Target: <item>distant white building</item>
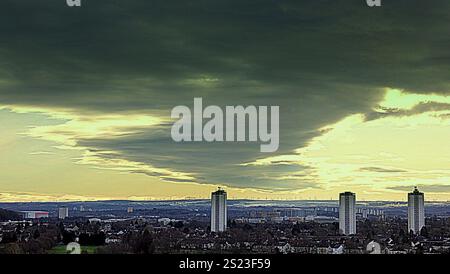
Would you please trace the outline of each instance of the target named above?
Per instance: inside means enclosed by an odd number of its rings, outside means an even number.
[[[224,232],[227,228],[227,194],[224,190],[220,189],[217,191],[212,193],[211,198],[211,232]]]
[[[49,212],[43,211],[20,211],[20,213],[23,217],[23,218],[27,219],[31,219],[48,218],[49,216]]]
[[[424,201],[424,193],[418,191],[417,187],[415,187],[414,191],[408,194],[408,231],[412,231],[416,234],[419,234],[421,230],[425,225]]]
[[[89,218],[89,223],[92,224],[97,223],[101,223],[101,219],[97,218]]]
[[[351,192],[340,193],[339,200],[339,229],[341,234],[348,235],[356,234],[356,195]]]
[[[160,218],[156,221],[158,221],[158,223],[165,225],[165,226],[169,224],[171,222],[176,220],[173,220],[169,218]]]
[[[69,215],[69,211],[68,207],[61,207],[60,209],[59,207],[58,214],[58,218],[60,219],[64,219],[68,217]]]
[[[344,250],[344,246],[342,245],[338,246],[340,247],[334,248],[330,247],[329,249],[330,249],[328,253],[331,254],[343,254]]]

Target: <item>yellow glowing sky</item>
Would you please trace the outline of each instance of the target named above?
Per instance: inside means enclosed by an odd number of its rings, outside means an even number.
[[[288,155],[265,158],[245,165],[268,165],[277,163],[281,161],[287,161],[314,167],[317,171],[312,174],[302,174],[306,177],[319,182],[324,190],[309,194],[315,197],[327,198],[327,192],[335,194],[341,191],[350,190],[358,193],[360,198],[372,200],[387,199],[399,199],[404,200],[404,194],[391,188],[401,186],[443,186],[444,190],[439,193],[427,193],[431,199],[447,200],[450,196],[448,192],[450,184],[450,148],[449,144],[450,128],[450,110],[431,111],[405,116],[390,115],[379,119],[366,121],[364,114],[357,114],[349,116],[335,124],[326,127],[322,129],[326,133],[313,139],[306,147],[300,148],[296,151],[296,155]],[[385,98],[375,109],[386,108],[396,109],[400,111],[410,110],[421,103],[450,103],[450,97],[434,95],[426,95],[406,94],[396,90],[387,90]]]
[[[142,129],[149,129],[167,121],[157,116],[137,114],[110,115],[80,114],[70,110],[37,108],[11,105],[0,107],[0,171],[0,201],[24,201],[126,199],[144,200],[149,199],[207,198],[216,185],[189,183],[176,183],[164,181],[164,177],[195,180],[195,174],[180,172],[167,167],[163,168],[124,159],[116,151],[104,152],[114,157],[105,157],[78,144],[77,139],[113,138],[136,134]],[[289,191],[272,191],[244,188],[227,188],[230,198],[277,199],[335,199],[339,192],[349,190],[357,193],[359,200],[405,200],[405,191],[397,188],[419,186],[442,187],[442,191],[427,193],[427,199],[446,200],[450,199],[450,109],[430,109],[414,113],[414,108],[421,104],[430,103],[450,104],[450,96],[413,94],[398,90],[386,89],[386,98],[373,107],[375,113],[386,116],[368,120],[364,113],[351,115],[336,123],[322,128],[323,134],[310,140],[307,146],[298,148],[294,154],[270,157],[241,165],[273,165],[284,161],[313,168],[314,172],[297,171],[277,179],[288,180],[290,176],[303,175],[305,179],[316,181],[320,188]],[[159,173],[158,177],[132,172],[138,170]],[[386,115],[393,109],[399,113]]]

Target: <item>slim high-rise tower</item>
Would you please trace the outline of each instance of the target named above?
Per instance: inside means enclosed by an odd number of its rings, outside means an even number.
[[[224,232],[227,228],[227,193],[223,190],[219,188],[217,191],[212,193],[211,198],[211,232]]]
[[[341,234],[347,235],[356,234],[356,195],[351,192],[340,193],[339,200],[339,229]]]
[[[424,202],[424,193],[418,191],[417,187],[415,187],[414,191],[408,194],[408,232],[413,231],[413,233],[418,234],[425,225]]]

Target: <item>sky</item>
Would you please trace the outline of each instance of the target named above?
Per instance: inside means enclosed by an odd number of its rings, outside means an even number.
[[[52,201],[126,199],[142,200],[206,198],[219,186],[226,188],[229,198],[272,199],[337,199],[339,192],[354,191],[359,200],[406,200],[406,194],[416,186],[425,193],[427,200],[450,200],[450,26],[450,2],[446,0],[409,0],[383,1],[383,7],[369,8],[363,0],[222,0],[212,1],[84,0],[81,8],[69,8],[63,0],[3,0],[0,12],[0,201]],[[171,108],[180,105],[192,106],[194,97],[203,97],[203,105],[234,106],[280,106],[280,144],[277,152],[261,154],[258,143],[208,143],[204,142],[176,143],[171,139]]]

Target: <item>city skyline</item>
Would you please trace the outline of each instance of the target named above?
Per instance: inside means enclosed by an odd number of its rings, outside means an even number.
[[[424,194],[415,188],[406,194],[410,201],[406,204],[374,202],[358,206],[355,194],[349,191],[340,193],[340,205],[331,202],[305,203],[266,203],[247,201],[232,201],[228,206],[225,191],[221,189],[211,193],[210,201],[146,202],[118,201],[84,203],[78,202],[56,203],[0,203],[0,229],[1,234],[0,253],[5,254],[80,254],[82,250],[87,254],[187,254],[351,254],[448,254],[450,226],[448,217],[450,204],[430,204],[424,213]],[[78,246],[78,253],[73,253],[73,246]]]
[[[406,194],[415,186],[427,193],[427,201],[450,201],[450,89],[448,47],[450,2],[438,0],[434,3],[416,0],[389,2],[378,8],[369,8],[363,0],[246,2],[234,0],[203,2],[174,1],[170,3],[139,0],[128,2],[97,0],[78,8],[70,8],[62,1],[7,1],[0,11],[0,112],[0,202],[207,199],[217,187],[223,187],[230,194],[229,199],[284,200],[335,200],[339,193],[349,190],[357,194],[359,201],[407,201]],[[259,144],[247,142],[205,142],[177,143],[172,140],[170,130],[175,120],[171,118],[171,110],[177,106],[191,107],[195,98],[202,98],[204,106],[279,106],[279,149],[274,152],[261,154]]]

